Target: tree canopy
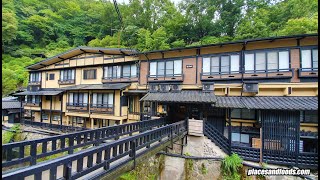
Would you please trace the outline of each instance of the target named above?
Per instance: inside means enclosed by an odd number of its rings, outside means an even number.
[[[49,57],[77,46],[112,47],[121,47],[134,48],[140,51],[144,51],[209,44],[242,39],[311,33],[316,33],[318,28],[318,0],[218,0],[214,1],[202,0],[185,0],[176,6],[169,0],[130,0],[128,4],[119,4],[119,8],[123,21],[121,25],[112,1],[106,0],[71,0],[67,1],[61,0],[52,1],[48,0],[4,0],[2,6],[2,73],[3,87],[2,92],[4,96],[18,88],[27,86],[28,76],[24,67],[41,60],[37,55],[42,54]]]

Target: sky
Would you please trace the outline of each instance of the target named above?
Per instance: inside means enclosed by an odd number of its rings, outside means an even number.
[[[118,3],[124,3],[122,2],[127,3],[130,1],[128,0],[117,0]],[[183,0],[170,0],[176,4],[174,5],[176,5]]]

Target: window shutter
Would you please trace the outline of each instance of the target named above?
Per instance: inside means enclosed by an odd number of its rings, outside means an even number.
[[[220,63],[219,59],[221,58],[218,57],[212,57],[211,62],[212,62],[211,65],[211,72],[215,73],[219,73]]]
[[[97,93],[93,93],[92,96],[92,104],[96,105],[97,103]]]
[[[268,65],[268,70],[278,70],[278,53],[276,52],[269,52],[267,53]]]
[[[88,93],[84,93],[83,96],[83,102],[85,105],[88,104]]]
[[[229,73],[229,66],[230,68],[229,60],[229,56],[221,56],[221,72],[224,73]]]
[[[265,52],[258,52],[260,53],[256,53],[256,70],[261,71],[265,71],[266,69],[266,56]]]
[[[108,104],[113,106],[113,94],[111,92],[108,97]]]
[[[318,68],[318,49],[313,49],[312,52],[313,66],[313,68]]]

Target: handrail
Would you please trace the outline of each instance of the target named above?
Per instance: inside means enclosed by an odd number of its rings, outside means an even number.
[[[140,156],[151,149],[175,138],[186,134],[187,125],[186,121],[180,121],[180,122],[168,125],[149,131],[115,141],[103,146],[99,146],[75,153],[74,154],[62,157],[33,166],[17,170],[17,171],[7,173],[2,175],[2,179],[6,180],[13,179],[22,179],[33,174],[35,179],[42,179],[42,172],[49,170],[47,179],[76,179],[84,176],[89,173],[91,173],[103,167],[103,170],[93,174],[94,178],[100,177],[113,170],[127,163],[131,160],[135,161],[136,157]],[[63,177],[57,177],[57,168],[62,165],[63,167]],[[76,172],[72,171],[73,161],[76,161]],[[122,158],[124,159],[118,163],[114,164],[111,163],[121,159]],[[87,163],[83,164],[85,157],[87,159]],[[95,155],[96,157],[95,161],[93,160]],[[152,144],[158,142],[156,145]]]
[[[68,154],[73,154],[74,149],[90,145],[98,145],[105,140],[113,139],[113,138],[117,139],[121,136],[127,135],[131,135],[135,132],[142,132],[153,128],[162,126],[166,124],[165,118],[161,118],[161,119],[137,122],[133,123],[125,124],[102,128],[91,130],[87,130],[61,135],[53,136],[46,138],[17,142],[2,145],[2,152],[6,154],[5,161],[2,161],[2,167],[8,167],[26,162],[30,162],[30,165],[35,165],[37,160],[37,159],[68,151]],[[14,159],[13,154],[13,150],[14,148],[18,149],[19,157]],[[30,145],[30,154],[25,156],[25,147]],[[41,144],[40,145],[42,149],[41,153],[37,154],[37,144]],[[51,151],[48,151],[48,145],[51,144]],[[60,144],[60,147],[57,146],[59,140]]]
[[[88,128],[81,127],[77,127],[67,126],[59,124],[53,124],[40,122],[34,121],[24,120],[24,124],[27,124],[33,126],[38,126],[44,128],[55,129],[63,131],[77,131],[88,130]]]

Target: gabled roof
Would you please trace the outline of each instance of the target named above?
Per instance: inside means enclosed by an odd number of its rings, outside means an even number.
[[[197,90],[183,90],[180,92],[170,92],[166,93],[156,92],[150,92],[140,99],[140,101],[160,102],[175,103],[215,103],[216,101],[216,97],[214,93],[208,93]]]
[[[61,61],[65,59],[71,58],[84,53],[106,54],[111,55],[124,55],[129,56],[137,53],[137,51],[133,49],[117,48],[112,48],[92,47],[80,46],[75,48],[59,54],[55,56],[51,57],[50,57],[39,62],[28,66],[26,68],[30,70],[36,70],[50,65]]]

